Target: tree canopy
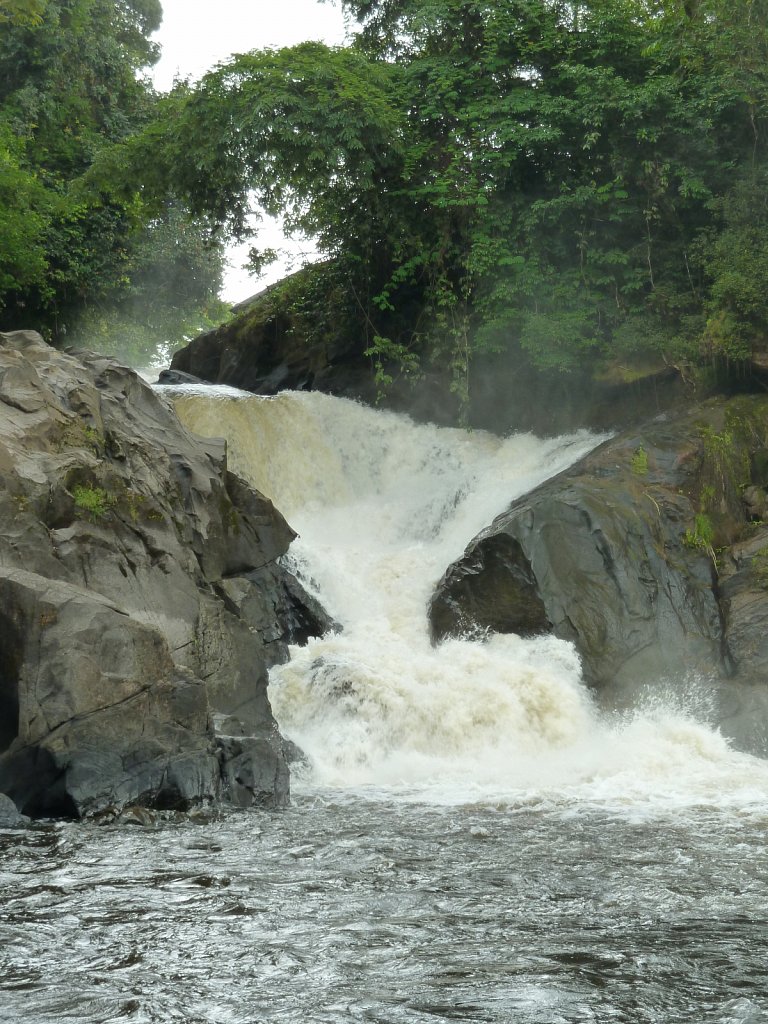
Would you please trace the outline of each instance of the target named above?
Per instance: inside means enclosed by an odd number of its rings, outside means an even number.
[[[214,299],[220,281],[222,236],[246,236],[253,202],[315,237],[332,264],[335,294],[343,280],[348,308],[382,373],[395,362],[411,373],[431,364],[450,368],[455,390],[464,394],[475,353],[507,350],[543,369],[595,371],[648,358],[685,367],[737,363],[768,347],[766,149],[768,98],[768,0],[341,0],[359,29],[342,48],[313,43],[234,56],[195,83],[158,98],[144,76],[156,55],[150,36],[162,16],[159,0],[0,0],[0,316],[5,326],[44,322],[54,338],[79,321],[100,332],[131,322],[177,334]],[[162,307],[172,284],[178,298]]]
[[[159,118],[129,142],[122,157],[156,198],[173,189],[197,213],[242,233],[253,193],[268,210],[287,211],[290,224],[317,235],[324,252],[344,269],[375,357],[398,356],[409,367],[432,360],[453,366],[455,388],[464,389],[471,355],[478,350],[515,347],[537,365],[565,370],[651,354],[677,364],[740,359],[768,342],[763,266],[768,260],[764,191],[768,66],[768,0],[416,0],[344,0],[361,31],[342,49],[312,44],[240,55],[206,75],[195,88],[167,99]]]
[[[0,23],[7,22],[14,24],[34,24],[39,22],[47,0],[0,0]]]
[[[150,349],[157,340],[178,339],[184,330],[204,323],[206,306],[216,307],[222,268],[222,249],[207,221],[190,222],[179,199],[168,193],[150,208],[143,203],[138,181],[126,188],[103,177],[97,184],[90,179],[93,165],[151,121],[158,99],[145,74],[159,54],[150,37],[162,21],[160,0],[0,0],[0,167],[0,329],[27,326],[44,329],[52,339],[84,340],[93,347],[117,347],[123,350]]]

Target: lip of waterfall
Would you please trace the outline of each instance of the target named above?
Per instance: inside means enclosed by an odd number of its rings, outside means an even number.
[[[571,645],[552,637],[477,636],[430,645],[424,611],[435,582],[466,544],[514,499],[572,464],[603,439],[586,433],[545,440],[524,434],[509,438],[416,424],[405,417],[316,393],[287,393],[268,399],[181,388],[174,398],[180,417],[196,433],[228,437],[230,467],[272,498],[299,534],[288,556],[343,630],[292,650],[291,662],[272,669],[270,695],[281,729],[307,753],[314,769],[305,786],[331,786],[435,802],[588,801],[640,805],[752,805],[765,798],[768,764],[730,750],[723,738],[679,707],[659,707],[612,720],[599,715],[582,683],[578,656]]]

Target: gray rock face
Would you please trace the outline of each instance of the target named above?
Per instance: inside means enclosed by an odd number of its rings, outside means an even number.
[[[24,825],[29,819],[19,813],[13,801],[5,795],[0,792],[0,828],[6,828]]]
[[[107,358],[88,353],[69,355],[53,350],[31,331],[0,335],[0,699],[0,790],[29,816],[88,816],[116,813],[128,805],[181,810],[228,800],[238,804],[282,805],[288,798],[288,770],[266,692],[267,667],[285,658],[297,618],[310,617],[309,631],[322,632],[325,618],[277,562],[295,534],[269,501],[227,470],[225,445],[193,437],[181,426],[172,410],[134,373]],[[228,738],[234,730],[241,739],[236,752]],[[227,731],[217,736],[217,723],[227,719]]]
[[[429,613],[433,639],[479,629],[526,634],[549,632],[573,642],[581,654],[586,679],[610,702],[620,703],[657,679],[710,678],[728,732],[750,749],[768,752],[768,729],[749,720],[756,708],[763,716],[768,707],[768,632],[768,530],[748,521],[758,490],[764,495],[768,479],[762,479],[762,454],[766,449],[768,405],[763,397],[711,401],[677,416],[661,417],[638,432],[625,434],[603,445],[583,461],[516,502],[470,544],[463,556],[448,569],[432,597]]]

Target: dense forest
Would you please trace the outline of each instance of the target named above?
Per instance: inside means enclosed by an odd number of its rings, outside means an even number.
[[[222,242],[206,219],[191,218],[183,203],[169,192],[151,210],[142,200],[140,181],[128,189],[102,176],[98,182],[90,179],[94,163],[149,123],[159,102],[146,73],[160,55],[149,37],[159,27],[163,13],[158,0],[0,0],[0,329],[34,327],[57,343],[82,343],[97,349],[110,348],[138,361],[164,341],[176,341],[222,314],[224,308],[219,300],[223,262]]]
[[[218,283],[221,238],[246,235],[251,204],[287,215],[288,225],[317,237],[327,259],[320,288],[315,275],[295,302],[364,334],[380,373],[393,363],[416,375],[429,364],[450,367],[454,389],[465,391],[474,353],[506,350],[540,368],[566,371],[589,364],[597,372],[669,364],[690,378],[746,366],[768,346],[768,201],[766,155],[768,124],[768,0],[343,0],[355,31],[344,48],[312,43],[239,55],[193,84],[158,98],[141,75],[155,57],[148,39],[162,14],[157,0],[0,0],[10,19],[0,37],[0,315],[5,325],[43,321],[55,337],[69,320],[93,323],[102,308],[125,320],[136,307],[173,327],[162,297],[172,296],[177,320],[209,303]]]

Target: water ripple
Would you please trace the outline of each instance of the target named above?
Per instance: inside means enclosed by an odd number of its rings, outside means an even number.
[[[234,813],[208,827],[169,822],[152,829],[54,825],[0,833],[0,1019],[10,1022],[101,1024],[107,1022],[223,1024],[266,1022],[415,1024],[440,1021],[534,1024],[577,1022],[760,1024],[768,1020],[767,920],[765,828],[745,828],[741,817],[714,811],[638,824],[606,810],[539,809],[441,808],[352,799],[337,802],[328,794],[304,798],[283,814]]]

